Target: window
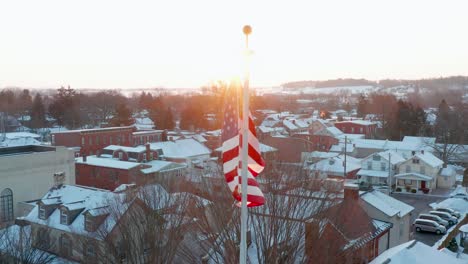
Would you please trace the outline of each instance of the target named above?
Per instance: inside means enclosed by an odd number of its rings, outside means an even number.
[[[360,130],[360,133],[363,133],[363,128],[361,126]]]
[[[406,173],[412,172],[411,171],[411,166],[410,165],[406,165]]]
[[[99,146],[99,136],[97,136],[95,141],[97,146],[98,144]]]
[[[94,243],[90,242],[86,243],[84,243],[84,255],[89,258],[97,257],[96,256],[95,246]]]
[[[66,225],[68,225],[68,213],[66,209],[62,209],[61,211],[60,218],[60,223]]]
[[[153,152],[151,152],[150,155],[150,160],[153,160],[154,158]]]
[[[109,137],[109,144],[112,145],[112,137],[113,136]]]
[[[386,170],[386,163],[385,162],[381,162],[381,170],[384,171]]]
[[[13,208],[13,193],[11,189],[7,188],[0,193],[0,222],[12,221],[14,217]]]
[[[46,217],[46,210],[44,206],[42,205],[40,205],[39,208],[39,217],[40,219],[44,219],[45,221]]]
[[[118,154],[120,160],[124,159],[123,158],[123,154],[124,153],[120,152]]]
[[[51,141],[52,145],[55,145],[55,135],[52,135],[51,137]]]
[[[37,247],[43,249],[47,250],[49,247],[49,234],[45,228],[39,228],[38,230],[36,244]]]
[[[351,128],[351,133],[354,133],[354,127]]]
[[[405,186],[406,185],[411,185],[412,184],[412,180],[406,179],[404,181]]]
[[[373,158],[374,161],[380,161],[381,159],[380,155],[374,155]]]
[[[412,162],[414,164],[419,164],[419,159],[413,159]]]
[[[82,136],[81,141],[82,146],[86,145],[85,144],[85,138],[83,137]]]
[[[85,215],[85,230],[89,231],[90,232],[94,231],[93,223],[93,219],[89,215]]]
[[[369,161],[367,163],[367,169],[370,170],[372,169],[372,163],[373,162]]]
[[[70,239],[67,235],[63,234],[60,238],[60,250],[61,254],[65,255],[66,256],[71,256],[72,254],[72,243]]]
[[[89,145],[92,145],[92,137],[89,137]]]
[[[425,168],[425,166],[420,166],[420,172],[421,174],[425,174],[426,173]]]
[[[145,152],[143,155],[143,161],[147,161],[147,157]]]

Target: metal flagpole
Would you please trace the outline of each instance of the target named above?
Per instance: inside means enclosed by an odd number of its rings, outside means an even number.
[[[249,56],[248,37],[252,30],[250,26],[247,25],[243,27],[243,32],[246,36],[245,73],[245,77],[243,89],[242,93],[243,95],[243,99],[242,103],[243,107],[242,122],[243,122],[242,129],[242,151],[241,155],[242,159],[241,178],[241,193],[242,197],[241,206],[241,233],[240,254],[240,258],[239,260],[241,264],[247,264],[247,222],[248,220],[247,201],[248,159],[248,144],[249,122]]]

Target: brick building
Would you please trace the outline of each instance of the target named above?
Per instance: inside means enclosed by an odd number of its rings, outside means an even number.
[[[113,127],[93,129],[72,130],[52,133],[51,138],[52,145],[57,146],[63,146],[76,149],[76,153],[80,155],[80,156],[97,154],[106,146],[114,144],[125,146],[133,146],[133,133],[136,129],[132,126],[127,126],[125,127]]]
[[[305,252],[309,259],[313,259],[316,263],[368,263],[378,256],[380,253],[389,248],[389,232],[392,225],[391,223],[371,218],[363,208],[358,186],[353,184],[345,184],[344,197],[342,202],[326,210],[323,214],[324,217],[318,217],[318,219],[311,219],[306,223],[305,244]]]
[[[377,126],[377,124],[373,122],[362,120],[354,120],[350,121],[335,122],[335,127],[339,129],[343,132],[349,134],[364,134],[366,138],[371,138],[369,139],[375,138],[376,134]]]

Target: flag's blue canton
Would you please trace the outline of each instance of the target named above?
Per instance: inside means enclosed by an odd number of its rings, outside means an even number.
[[[231,92],[227,92],[226,104],[225,106],[224,117],[222,137],[222,141],[224,142],[238,135],[238,123],[237,102],[237,98],[235,94],[236,93],[229,91]]]

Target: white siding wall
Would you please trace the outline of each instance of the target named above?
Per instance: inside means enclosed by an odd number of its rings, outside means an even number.
[[[4,156],[0,157],[0,191],[7,187],[13,190],[13,201],[15,217],[21,216],[22,210],[17,203],[41,198],[54,184],[54,173],[59,172],[65,172],[65,180],[64,184],[75,184],[75,165],[74,152],[64,147],[56,147],[56,151],[40,152],[20,155]]]

